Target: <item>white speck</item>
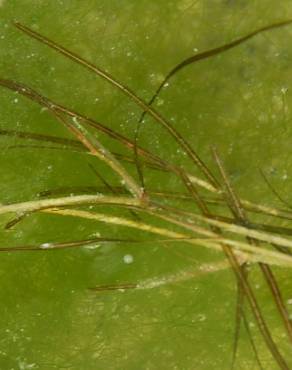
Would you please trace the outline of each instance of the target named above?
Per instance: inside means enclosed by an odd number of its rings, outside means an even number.
[[[72,120],[75,124],[79,124],[79,122],[76,116],[75,115],[72,119]]]
[[[51,171],[52,169],[52,165],[50,165],[47,167],[48,171]]]
[[[198,317],[198,321],[202,322],[206,320],[206,315],[204,314],[199,314]]]
[[[48,249],[52,247],[53,246],[49,243],[44,243],[40,245],[40,248],[43,249]]]
[[[101,245],[99,244],[95,244],[97,243],[93,244],[85,245],[84,248],[89,250],[93,250],[99,248],[100,248]]]
[[[102,235],[98,232],[94,232],[96,233],[93,233],[89,236],[92,238],[100,238],[101,236]],[[92,208],[94,207],[92,206],[91,206]]]
[[[160,98],[158,98],[157,101],[157,106],[162,106],[164,104],[164,100]]]
[[[287,300],[287,304],[292,305],[292,298],[291,298]]]
[[[18,361],[19,369],[22,370],[26,370],[35,368],[36,364],[34,363],[30,363],[32,364],[27,363],[26,360],[19,360],[18,358],[19,362]]]
[[[129,264],[133,263],[134,259],[134,257],[132,255],[128,254],[123,256],[123,260],[125,264]]]
[[[284,94],[286,94],[288,92],[288,88],[286,87],[282,87],[281,89],[281,93]]]
[[[14,103],[18,103],[19,99],[18,101],[18,98],[15,98],[14,101]]]
[[[195,52],[198,52],[198,48],[194,47],[196,48],[193,48],[194,53]]]

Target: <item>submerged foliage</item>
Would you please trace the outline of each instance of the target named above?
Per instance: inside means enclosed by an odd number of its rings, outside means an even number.
[[[233,48],[262,32],[287,25],[292,21],[285,21],[262,28],[220,47],[187,58],[172,69],[161,83],[148,103],[136,95],[137,94],[105,71],[24,25],[15,23],[18,29],[81,65],[108,82],[127,96],[141,108],[141,115],[138,121],[134,141],[95,120],[49,99],[28,86],[18,82],[1,78],[0,85],[25,97],[44,108],[76,138],[71,139],[5,129],[0,130],[0,135],[17,137],[26,143],[11,147],[59,149],[83,153],[86,162],[87,156],[96,157],[96,166],[91,168],[101,185],[84,187],[56,188],[43,191],[37,200],[0,205],[0,214],[12,214],[10,221],[5,226],[6,230],[16,227],[22,220],[34,213],[39,213],[90,220],[116,226],[132,228],[154,236],[155,243],[185,243],[191,246],[203,246],[222,254],[223,259],[216,264],[201,266],[200,271],[184,271],[180,274],[166,276],[162,281],[155,279],[145,281],[90,287],[94,292],[131,289],[150,289],[166,284],[181,282],[195,277],[199,274],[213,272],[229,268],[233,270],[238,289],[238,301],[236,311],[235,335],[232,362],[234,368],[241,324],[247,330],[251,344],[256,356],[259,368],[263,368],[258,351],[246,319],[246,301],[267,347],[280,369],[289,369],[288,361],[275,341],[255,294],[253,285],[248,276],[248,265],[257,264],[265,279],[291,345],[292,341],[292,324],[273,270],[273,266],[292,268],[292,249],[291,229],[277,226],[274,222],[275,218],[292,220],[292,212],[286,204],[280,209],[242,199],[236,193],[220,155],[215,147],[209,149],[218,171],[215,175],[188,142],[171,123],[152,106],[168,81],[183,68]],[[139,135],[146,113],[166,130],[192,163],[192,172],[161,157],[140,145]],[[98,237],[69,242],[45,243],[39,245],[1,246],[0,251],[6,252],[37,251],[47,252],[66,248],[89,247],[97,243],[144,243],[148,240]],[[152,171],[158,171],[178,179],[185,190],[171,191],[148,188],[147,175]],[[99,139],[100,131],[129,152],[111,152]],[[110,184],[97,168],[100,160],[111,170],[116,181]],[[267,221],[263,224],[253,220],[254,214],[265,214]],[[108,206],[106,213],[97,211],[99,206]],[[120,215],[119,209],[125,209],[125,213]]]

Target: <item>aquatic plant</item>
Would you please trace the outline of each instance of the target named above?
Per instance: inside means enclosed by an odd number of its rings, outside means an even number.
[[[64,150],[80,152],[85,156],[95,157],[109,167],[116,181],[110,184],[96,167],[90,167],[102,186],[86,187],[56,188],[43,191],[37,200],[1,205],[0,214],[13,214],[11,220],[5,225],[6,229],[14,228],[24,219],[37,212],[64,217],[72,217],[140,230],[146,234],[155,235],[154,243],[185,243],[191,246],[202,246],[220,252],[224,258],[216,264],[201,265],[201,274],[228,268],[233,270],[238,288],[238,295],[232,367],[235,363],[240,326],[244,324],[260,368],[263,368],[260,358],[246,319],[245,302],[247,302],[268,349],[281,369],[289,369],[288,362],[275,342],[248,276],[248,265],[257,264],[265,279],[286,331],[288,340],[292,343],[292,330],[291,321],[271,266],[292,267],[290,229],[274,225],[274,218],[292,219],[291,210],[287,206],[278,209],[241,198],[236,193],[222,159],[215,146],[211,147],[210,153],[217,168],[217,174],[213,173],[179,131],[164,117],[153,106],[160,93],[172,77],[182,69],[192,64],[228,51],[260,33],[290,24],[290,20],[262,28],[227,44],[190,57],[175,66],[165,77],[148,103],[142,99],[131,89],[103,70],[46,37],[19,23],[15,23],[16,27],[31,37],[54,49],[108,82],[128,97],[140,107],[141,115],[138,121],[134,141],[93,119],[55,102],[26,85],[15,81],[1,78],[0,85],[13,91],[37,103],[68,130],[76,139],[66,139],[54,136],[2,129],[1,134],[37,143],[21,145],[24,149],[28,147],[53,149],[60,148]],[[140,145],[139,136],[146,114],[163,127],[187,156],[192,164],[192,171],[163,158]],[[39,245],[1,246],[0,252],[41,251],[46,252],[59,249],[82,247],[111,241],[117,243],[144,243],[148,241],[128,238],[95,237],[76,241],[51,243],[46,242]],[[148,289],[167,284],[179,282],[196,277],[199,271],[183,271],[177,274],[160,279],[90,287],[95,292],[129,289]],[[158,171],[178,179],[184,188],[173,191],[148,188],[146,171]],[[99,138],[100,131],[128,150],[128,154],[114,152],[106,147]],[[259,213],[268,217],[268,221],[261,223],[253,220],[253,215]],[[99,206],[108,206],[107,213],[97,211]],[[127,215],[120,215],[119,209],[124,209]]]

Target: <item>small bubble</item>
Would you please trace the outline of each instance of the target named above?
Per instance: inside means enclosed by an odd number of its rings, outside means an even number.
[[[123,256],[123,260],[125,264],[129,264],[133,263],[134,259],[134,257],[132,255],[128,254],[127,254]]]

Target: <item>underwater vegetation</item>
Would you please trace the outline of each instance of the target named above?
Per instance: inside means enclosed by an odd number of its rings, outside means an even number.
[[[234,318],[234,340],[230,367],[235,369],[240,334],[242,330],[246,331],[259,369],[264,369],[259,351],[247,318],[247,311],[251,313],[258,330],[275,363],[282,369],[291,369],[291,359],[278,345],[255,292],[254,284],[249,275],[250,269],[258,268],[264,278],[281,322],[286,341],[292,346],[292,322],[273,268],[292,268],[292,229],[277,225],[276,219],[292,220],[292,213],[290,207],[272,186],[267,176],[262,172],[263,182],[268,185],[281,204],[278,208],[241,198],[237,193],[215,143],[210,143],[210,152],[216,171],[211,170],[177,127],[159,112],[159,107],[154,107],[160,94],[180,71],[204,60],[229,51],[261,33],[289,25],[292,21],[284,21],[264,27],[222,46],[193,55],[176,65],[165,77],[147,102],[109,73],[45,36],[18,22],[14,24],[17,29],[73,61],[107,82],[126,96],[140,108],[140,116],[133,131],[135,138],[129,138],[95,119],[52,100],[41,93],[18,81],[0,78],[0,85],[40,106],[48,114],[69,131],[71,138],[61,137],[1,128],[0,135],[19,139],[20,143],[7,148],[59,150],[80,153],[84,159],[84,165],[89,167],[98,182],[97,186],[56,187],[41,191],[36,199],[0,205],[0,215],[8,214],[10,219],[4,226],[4,230],[14,230],[24,220],[37,213],[51,215],[62,219],[70,217],[118,227],[138,230],[146,238],[116,237],[90,237],[80,240],[47,242],[37,245],[0,246],[0,251],[12,253],[29,252],[50,253],[62,249],[92,247],[97,243],[128,243],[136,245],[151,243],[163,245],[184,243],[188,248],[204,247],[216,252],[221,259],[213,264],[202,263],[199,270],[185,271],[159,279],[151,279],[138,282],[127,281],[117,284],[98,285],[88,288],[89,294],[117,294],[121,291],[151,289],[164,285],[180,283],[202,274],[214,273],[226,269],[232,269],[237,287],[237,302]],[[148,117],[163,128],[179,149],[178,154],[188,158],[190,165],[186,168],[140,144],[140,135]],[[152,177],[161,172],[166,184],[160,183],[154,189],[147,177]],[[175,177],[178,185],[177,189],[168,190],[168,180]],[[107,136],[114,144],[115,151],[108,148],[101,135]],[[104,167],[100,168],[100,162],[105,165],[112,181],[108,181],[104,175]],[[257,215],[263,215],[265,222],[258,222]],[[125,257],[125,263],[131,263],[131,255]],[[94,159],[94,166],[88,162],[88,158]]]

